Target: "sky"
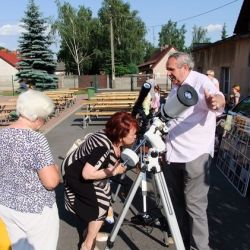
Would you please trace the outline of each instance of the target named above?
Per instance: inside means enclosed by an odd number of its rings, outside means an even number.
[[[187,31],[185,35],[185,42],[186,46],[190,46],[192,39],[192,29],[194,25],[206,28],[208,32],[207,35],[211,40],[211,42],[215,42],[221,39],[221,32],[224,22],[226,25],[227,36],[232,36],[239,13],[244,0],[211,0],[207,1],[201,0],[176,0],[172,1],[166,0],[122,0],[130,4],[130,10],[134,10],[138,11],[138,15],[145,24],[147,29],[147,34],[146,39],[157,47],[158,43],[158,33],[160,32],[162,25],[166,24],[169,20],[176,22],[179,29],[184,24]],[[18,48],[18,40],[20,33],[22,30],[19,25],[20,21],[24,15],[24,13],[27,8],[28,0],[1,0],[0,29],[0,45],[10,50],[14,50]],[[35,4],[38,6],[40,11],[45,18],[49,17],[55,20],[57,17],[57,8],[54,0],[35,0]],[[68,0],[73,7],[77,8],[81,5],[92,10],[93,17],[96,17],[98,12],[102,5],[103,0]],[[60,46],[58,42],[51,48],[56,52]],[[63,0],[59,2],[64,2]]]

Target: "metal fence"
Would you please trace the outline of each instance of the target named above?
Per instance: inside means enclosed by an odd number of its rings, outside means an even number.
[[[227,126],[224,126],[225,134],[222,140],[218,156],[216,165],[219,169],[233,186],[243,197],[246,197],[248,189],[250,178],[250,119],[239,115],[234,116],[228,115],[227,120]]]

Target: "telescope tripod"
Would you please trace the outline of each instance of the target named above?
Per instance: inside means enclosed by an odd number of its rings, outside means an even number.
[[[143,225],[147,225],[152,224],[153,220],[154,220],[158,219],[158,223],[162,226],[162,230],[166,232],[165,242],[168,246],[168,237],[169,235],[167,234],[166,225],[165,221],[161,213],[160,217],[154,218],[148,213],[147,204],[147,195],[148,191],[147,182],[147,173],[146,171],[142,171],[141,181],[142,201],[143,204],[142,209],[142,213],[139,213],[130,219],[132,223],[136,223],[138,222],[142,224]],[[140,168],[143,164],[143,160],[145,156],[147,150],[146,149],[145,140],[140,140],[137,146],[138,146],[136,150],[140,150],[139,156],[140,164]],[[115,192],[112,196],[112,202],[114,203],[116,200],[119,194],[121,187],[123,184],[122,183],[126,175],[125,173],[120,177],[120,181],[115,181],[119,184],[118,185]],[[153,189],[155,196],[155,201],[159,196],[159,195],[156,188],[155,180],[153,179],[152,183]]]
[[[167,219],[170,230],[177,250],[185,250],[182,238],[178,225],[172,204],[164,176],[159,164],[159,153],[152,148],[150,148],[148,154],[145,156],[144,163],[141,168],[141,170],[131,188],[124,204],[124,207],[115,224],[107,241],[107,246],[106,244],[105,250],[109,250],[113,247],[115,239],[119,231],[122,224],[131,204],[138,189],[147,171],[152,172],[155,182],[157,189],[159,193],[164,212]]]

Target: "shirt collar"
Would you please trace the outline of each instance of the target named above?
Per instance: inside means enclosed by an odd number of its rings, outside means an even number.
[[[193,71],[191,70],[188,75],[186,79],[184,80],[182,84],[187,84],[193,87],[194,87],[195,84]]]

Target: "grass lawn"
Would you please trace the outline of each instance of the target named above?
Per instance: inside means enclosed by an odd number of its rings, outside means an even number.
[[[12,90],[0,90],[0,95],[5,96],[16,96],[19,94],[15,92],[14,91],[14,95]]]

